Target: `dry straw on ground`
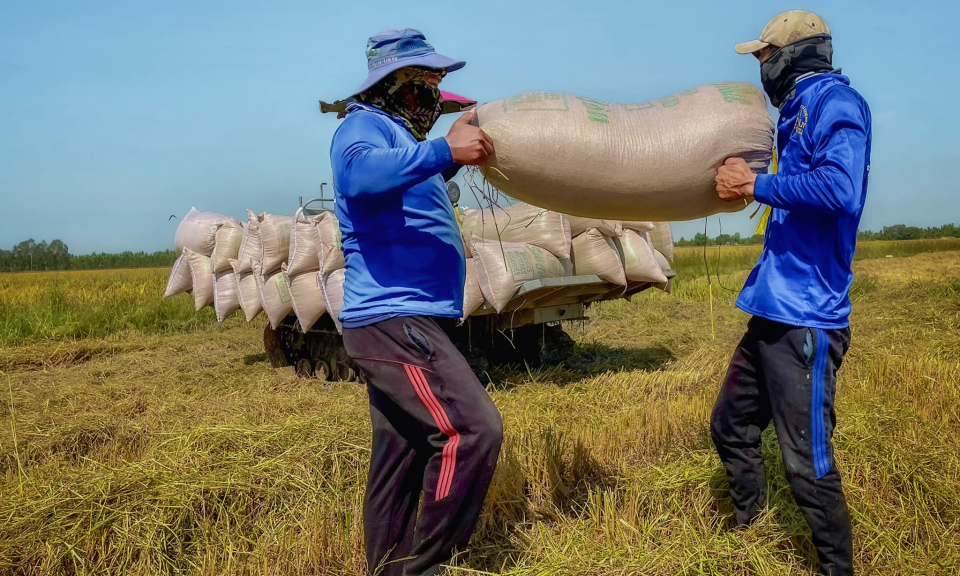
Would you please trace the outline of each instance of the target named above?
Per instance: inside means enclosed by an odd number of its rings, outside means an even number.
[[[359,574],[363,569],[360,507],[370,440],[365,391],[356,384],[325,385],[276,375],[267,365],[260,339],[262,323],[206,326],[185,333],[120,332],[109,339],[32,343],[0,349],[4,401],[0,402],[0,574]],[[750,529],[732,530],[724,476],[709,442],[707,420],[727,360],[747,318],[733,307],[734,295],[714,285],[716,340],[711,340],[706,279],[680,280],[673,295],[652,292],[592,309],[593,323],[568,327],[580,346],[565,366],[532,371],[519,367],[496,372],[490,392],[504,415],[506,446],[472,547],[457,559],[454,574],[745,575],[810,574],[814,557],[805,526],[782,477],[778,450],[770,430],[764,437],[771,495],[769,511]],[[956,251],[856,263],[853,348],[839,376],[836,451],[853,514],[858,573],[884,575],[959,574],[960,568],[960,256]],[[737,287],[745,271],[722,277],[724,286]]]

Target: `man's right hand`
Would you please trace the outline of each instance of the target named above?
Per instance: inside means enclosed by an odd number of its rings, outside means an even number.
[[[450,148],[454,163],[465,165],[482,165],[494,152],[493,141],[479,128],[472,125],[477,113],[475,109],[462,115],[453,125],[445,138]]]

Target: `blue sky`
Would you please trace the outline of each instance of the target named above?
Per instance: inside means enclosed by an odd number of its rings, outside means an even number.
[[[0,248],[27,238],[64,240],[74,252],[172,249],[176,221],[167,222],[169,214],[183,215],[192,207],[241,216],[246,208],[292,214],[299,196],[312,197],[330,177],[328,147],[337,119],[318,113],[317,100],[346,96],[365,76],[364,48],[367,36],[383,27],[419,27],[440,51],[468,61],[468,67],[446,79],[443,88],[487,102],[527,90],[563,91],[614,102],[642,101],[717,80],[760,83],[757,62],[732,52],[735,42],[756,38],[765,22],[777,12],[800,6],[782,2],[565,2],[561,1],[415,2],[100,2],[83,2],[10,2],[0,18],[0,189],[5,219],[0,231]],[[956,23],[960,18],[960,3],[953,1],[902,2],[816,2],[801,7],[821,13],[834,32],[835,60],[870,103],[874,117],[874,141],[870,189],[862,227],[875,229],[886,224],[934,225],[960,221],[960,185],[954,171],[960,160],[955,143],[960,122],[955,103],[960,85]],[[750,232],[754,225],[744,213],[722,216],[724,232]],[[689,236],[703,228],[703,220],[675,225],[677,235]],[[443,120],[432,135],[445,135],[450,119]],[[710,219],[711,235],[717,232],[717,217]]]

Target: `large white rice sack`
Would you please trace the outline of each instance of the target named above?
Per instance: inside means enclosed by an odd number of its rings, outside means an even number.
[[[266,313],[271,327],[276,329],[280,323],[292,310],[292,302],[285,276],[281,270],[265,274],[259,271],[255,271],[260,297],[264,312]]]
[[[245,231],[241,245],[236,258],[237,264],[232,265],[236,273],[251,272],[253,269],[253,264],[259,262],[261,249],[260,246],[260,216],[248,209],[247,212],[248,221],[245,227]]]
[[[574,238],[572,244],[575,275],[597,275],[604,281],[624,286],[627,284],[622,260],[612,237],[602,234],[598,229],[591,229]]]
[[[289,254],[286,271],[289,276],[311,271],[316,271],[320,269],[317,241],[317,235],[315,229],[317,222],[322,219],[322,215],[308,216],[303,214],[303,208],[299,208],[295,214],[293,226],[290,233]]]
[[[300,330],[305,333],[316,323],[326,310],[319,274],[316,270],[291,275],[288,267],[285,271],[291,298],[293,311],[297,315]]]
[[[214,249],[211,255],[211,264],[214,272],[232,271],[230,260],[237,259],[244,237],[244,228],[240,227],[223,225],[218,228],[216,232]]]
[[[727,203],[717,197],[714,178],[718,169],[728,157],[742,157],[758,172],[764,171],[771,158],[774,130],[763,92],[750,84],[726,83],[701,86],[654,101],[632,104],[614,104],[566,94],[547,92],[530,92],[486,104],[478,110],[478,125],[494,140],[495,154],[482,169],[485,179],[514,198],[563,213],[592,218],[684,220],[743,209],[744,203]]]
[[[266,213],[260,219],[259,225],[260,247],[260,255],[259,262],[261,275],[269,274],[279,270],[282,264],[287,261],[289,254],[290,233],[293,226],[293,218],[289,216],[282,216]]]
[[[664,255],[659,250],[653,250],[656,264],[663,270],[670,270],[670,264]],[[672,289],[672,283],[670,279],[667,282],[656,284],[655,287],[669,293]]]
[[[473,257],[483,298],[499,312],[503,310],[524,283],[533,280],[565,276],[565,269],[560,260],[549,251],[532,245],[489,240],[473,237],[471,241]]]
[[[339,318],[343,308],[345,268],[339,268],[330,273],[329,275],[321,277],[321,283],[325,305],[328,313],[332,318],[338,331],[342,333],[343,329],[342,324]]]
[[[671,268],[670,263],[664,254],[658,250],[654,249],[654,257],[657,264],[662,270],[670,270]]]
[[[462,231],[465,246],[469,246],[472,235],[484,239],[533,245],[548,250],[558,258],[565,259],[570,258],[570,246],[571,238],[570,223],[563,214],[523,203],[519,203],[505,208],[485,209],[464,209]]]
[[[648,232],[651,245],[653,248],[659,251],[666,257],[669,262],[673,262],[674,256],[674,241],[671,228],[668,222],[656,222],[653,229]]]
[[[240,301],[239,288],[236,273],[231,269],[225,271],[214,273],[214,307],[218,322],[222,323],[230,316],[240,308]]]
[[[244,314],[246,321],[250,322],[264,310],[260,299],[259,286],[256,276],[252,271],[242,272],[236,272],[240,264],[236,261],[231,262],[236,274],[240,307]]]
[[[318,256],[322,276],[326,276],[338,269],[344,268],[345,262],[342,246],[341,233],[338,220],[333,212],[324,212],[315,227]]]
[[[172,268],[164,294],[164,297],[168,297],[182,293],[187,292],[192,289],[192,280],[188,256],[182,252],[175,262]]]
[[[467,318],[470,316],[484,304],[484,299],[483,294],[480,288],[478,275],[475,263],[473,258],[466,258],[466,271],[463,303],[462,318]]]
[[[191,276],[192,293],[194,297],[195,305],[195,311],[199,311],[208,305],[212,305],[214,298],[214,276],[212,270],[211,261],[209,257],[185,248],[183,253],[187,258]]]
[[[626,229],[616,241],[623,256],[623,263],[626,279],[631,282],[665,283],[667,279],[656,261],[653,250],[645,238],[639,233],[633,230]]]
[[[574,238],[592,228],[596,229],[602,233],[609,236],[615,237],[620,235],[622,231],[622,223],[618,220],[610,220],[586,218],[575,216],[568,216],[571,230],[571,234]]]
[[[175,234],[175,252],[180,253],[186,248],[206,256],[210,256],[214,249],[217,229],[222,225],[241,227],[240,221],[232,217],[209,212],[201,212],[193,207],[181,221]]]

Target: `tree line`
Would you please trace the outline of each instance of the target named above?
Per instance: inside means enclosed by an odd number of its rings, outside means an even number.
[[[81,255],[70,254],[67,244],[58,239],[48,242],[44,241],[36,242],[33,238],[19,243],[8,250],[0,249],[0,272],[10,272],[64,270],[152,267],[172,266],[177,257],[173,249],[151,253],[126,251],[121,253],[96,253]]]
[[[881,231],[862,230],[858,232],[858,241],[885,240],[893,241],[898,240],[933,239],[949,237],[960,238],[960,226],[953,224],[947,224],[942,226],[922,228],[899,224],[883,227]],[[677,246],[751,245],[763,243],[763,235],[757,234],[750,236],[743,236],[738,233],[732,235],[728,234],[721,234],[713,238],[708,237],[702,233],[698,233],[689,240],[682,237],[676,242]]]
[[[172,266],[178,255],[172,250],[159,251],[151,253],[126,251],[121,253],[96,253],[81,255],[70,254],[67,244],[58,239],[48,242],[29,239],[15,245],[9,250],[0,249],[0,272],[128,268]],[[878,232],[867,230],[858,232],[858,241],[932,239],[950,237],[960,238],[960,225],[948,224],[943,226],[922,228],[899,224],[884,227]],[[743,236],[739,233],[719,235],[711,238],[702,233],[698,233],[689,240],[682,237],[676,242],[678,246],[754,245],[763,243],[763,235]]]

